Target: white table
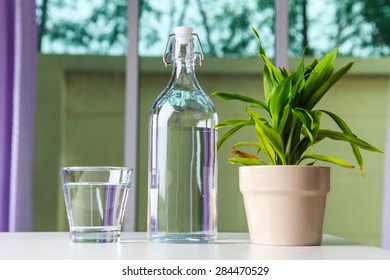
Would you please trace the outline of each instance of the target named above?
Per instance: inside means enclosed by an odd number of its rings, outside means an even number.
[[[36,232],[20,233],[0,233],[0,259],[5,260],[174,260],[253,260],[368,260],[390,260],[390,251],[374,247],[363,245],[331,235],[324,235],[323,246],[298,246],[300,247],[254,245],[249,242],[248,233],[220,233],[217,243],[211,244],[156,244],[148,242],[145,237],[145,233],[139,232],[132,233],[124,232],[119,243],[98,244],[76,243],[71,242],[67,232]]]

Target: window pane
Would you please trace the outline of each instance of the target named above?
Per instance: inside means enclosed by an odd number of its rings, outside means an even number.
[[[230,0],[209,1],[201,0],[171,0],[167,1],[155,0],[141,0],[140,11],[140,27],[139,32],[140,36],[139,53],[142,56],[161,56],[164,50],[167,39],[170,34],[176,26],[193,26],[194,32],[198,34],[202,43],[205,54],[212,56],[224,57],[225,56],[256,56],[258,45],[250,26],[256,27],[262,37],[263,43],[268,54],[272,56],[274,52],[274,34],[273,30],[274,22],[274,0],[268,0],[259,1],[253,0],[242,1]]]
[[[97,0],[93,1],[87,0],[37,0],[37,19],[39,31],[38,46],[39,51],[43,53],[68,54],[88,54],[111,55],[122,55],[126,54],[127,42],[127,0],[119,0],[113,1]]]
[[[111,56],[126,54],[127,0],[108,1],[104,0],[37,0],[37,23],[41,36],[40,53],[37,57],[37,88],[36,93],[34,190],[34,230],[39,231],[68,230],[68,226],[63,199],[55,199],[62,196],[61,190],[58,186],[59,170],[61,166],[101,165],[124,166],[124,143],[125,61],[124,56]]]
[[[201,39],[205,53],[210,56],[256,56],[258,46],[250,27],[255,27],[262,37],[263,43],[268,55],[273,56],[274,52],[274,0],[257,1],[253,0],[242,1],[228,0],[211,1],[199,0],[140,0],[139,55],[144,56],[162,56],[168,35],[173,32],[174,27],[183,25],[192,26]],[[37,0],[37,18],[39,30],[39,49],[41,53],[75,54],[125,55],[127,44],[126,40],[127,18],[127,0],[106,1],[74,0]]]
[[[295,56],[300,55],[304,47],[308,46],[306,50],[306,54],[313,55],[320,55],[338,46],[340,55],[347,56],[365,57],[372,56],[385,56],[390,55],[390,35],[389,31],[390,13],[390,7],[387,0],[379,0],[375,1],[369,0],[328,0],[324,1],[304,0],[289,0],[289,54]]]

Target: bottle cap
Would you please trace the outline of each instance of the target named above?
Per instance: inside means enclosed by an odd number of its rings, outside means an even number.
[[[179,26],[181,27],[176,27],[174,30],[176,40],[180,43],[178,44],[188,44],[189,42],[192,38],[192,34],[193,28],[191,27]]]

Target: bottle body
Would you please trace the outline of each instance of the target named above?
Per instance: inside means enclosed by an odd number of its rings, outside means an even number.
[[[154,242],[199,243],[211,242],[215,240],[217,233],[217,153],[216,147],[217,137],[217,113],[211,101],[199,86],[193,72],[193,65],[187,61],[183,60],[175,63],[171,81],[154,103],[150,113],[149,126],[149,157],[148,180],[149,187],[148,200],[148,222],[147,229],[149,239]]]

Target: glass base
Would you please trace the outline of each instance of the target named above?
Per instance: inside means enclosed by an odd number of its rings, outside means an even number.
[[[200,234],[185,234],[173,233],[171,234],[159,234],[149,235],[149,239],[151,242],[160,243],[190,243],[188,244],[195,243],[212,243],[216,240],[216,236],[214,235]]]
[[[116,228],[112,229],[96,228],[87,228],[75,229],[71,230],[70,234],[72,242],[93,243],[109,243],[118,242],[120,238],[120,229]]]

